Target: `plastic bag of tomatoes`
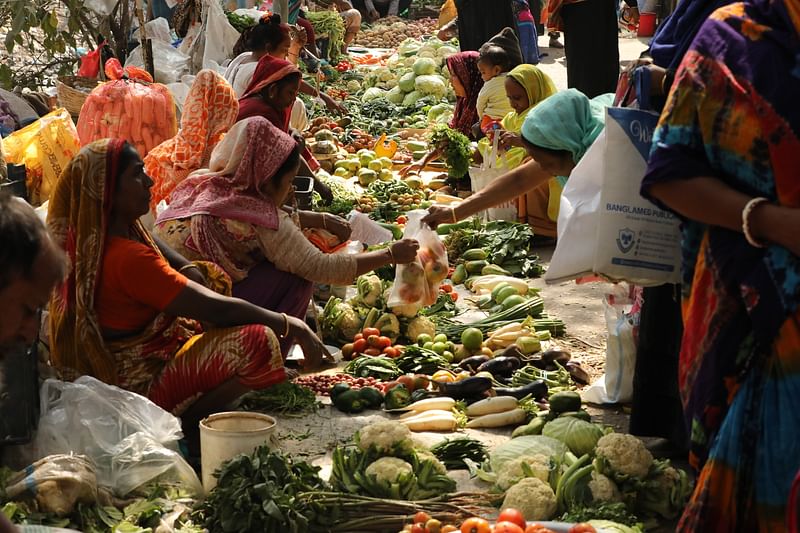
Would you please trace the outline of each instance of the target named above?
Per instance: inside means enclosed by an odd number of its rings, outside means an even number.
[[[447,278],[449,267],[446,249],[435,231],[420,221],[428,213],[422,209],[408,212],[408,218],[403,235],[403,239],[414,239],[418,241],[420,246],[415,261],[406,265],[397,265],[393,288],[387,303],[390,308],[399,306],[417,304],[423,307],[431,306],[437,301],[440,284]]]

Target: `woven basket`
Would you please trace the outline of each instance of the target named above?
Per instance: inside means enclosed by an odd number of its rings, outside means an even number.
[[[59,106],[64,107],[72,116],[77,117],[79,114],[83,104],[93,89],[99,82],[95,79],[73,76],[64,76],[58,78],[56,82],[57,96]]]

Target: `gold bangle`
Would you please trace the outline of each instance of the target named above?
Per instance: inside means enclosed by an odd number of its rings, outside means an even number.
[[[747,202],[742,212],[742,232],[744,235],[746,240],[752,247],[759,248],[766,248],[766,243],[760,241],[753,236],[751,232],[750,223],[751,214],[756,207],[762,204],[769,203],[769,199],[762,197],[756,197]]]
[[[458,221],[454,207],[452,207],[450,208],[451,212],[452,222],[455,223],[459,222]]]
[[[198,266],[192,263],[189,263],[178,269],[178,273],[182,273],[187,270],[191,268],[194,268],[200,270]]]
[[[283,316],[285,326],[285,330],[283,334],[279,336],[281,339],[285,339],[288,336],[290,327],[289,324],[288,315],[287,317],[286,313],[281,313],[282,318]]]

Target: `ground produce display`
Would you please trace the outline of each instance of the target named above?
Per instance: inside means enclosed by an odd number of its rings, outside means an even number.
[[[362,221],[389,238],[351,244],[354,250],[380,250],[407,236],[420,241],[415,261],[359,275],[349,287],[331,287],[309,316],[325,344],[333,348],[335,363],[315,373],[295,373],[284,383],[246,394],[230,405],[230,411],[266,413],[278,420],[274,439],[225,461],[214,473],[217,484],[203,498],[187,495],[181,487],[155,483],[144,491],[122,497],[94,495],[95,504],[80,503],[62,514],[47,513],[35,494],[11,499],[3,488],[7,479],[20,473],[0,470],[0,511],[18,523],[71,527],[92,533],[219,532],[604,533],[640,533],[678,516],[693,488],[688,474],[665,459],[656,459],[641,441],[593,418],[580,392],[590,381],[589,368],[567,335],[574,322],[565,323],[553,309],[553,298],[532,281],[544,273],[532,227],[515,221],[486,221],[480,215],[432,229],[418,221],[432,205],[455,205],[466,192],[474,146],[467,137],[449,127],[455,100],[445,59],[458,51],[458,40],[444,42],[435,37],[437,20],[389,17],[363,27],[349,54],[342,52],[345,27],[336,11],[311,11],[306,14],[324,47],[321,74],[305,72],[306,80],[343,103],[349,112],[340,117],[304,96],[310,118],[302,137],[321,166],[315,177],[333,191],[333,201],[314,195],[313,210]],[[83,144],[105,135],[126,137],[143,153],[174,133],[176,120],[168,87],[125,79],[103,83],[88,97],[77,128]],[[256,21],[249,16],[226,12],[227,21],[240,33]],[[417,172],[399,171],[434,150],[440,157]]]

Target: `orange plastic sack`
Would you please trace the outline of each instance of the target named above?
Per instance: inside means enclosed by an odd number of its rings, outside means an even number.
[[[6,161],[11,164],[25,165],[27,186],[30,202],[37,206],[47,201],[63,169],[80,149],[77,131],[70,115],[66,109],[60,108],[41,118],[37,121],[11,134],[2,141]]]
[[[121,138],[131,143],[143,157],[152,149],[164,141],[173,138],[177,132],[176,107],[171,93],[165,85],[154,83],[143,83],[133,80],[115,80],[100,85],[92,91],[82,107],[77,126],[77,130],[82,146],[95,140],[107,138]]]

